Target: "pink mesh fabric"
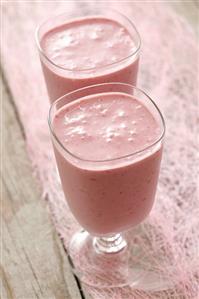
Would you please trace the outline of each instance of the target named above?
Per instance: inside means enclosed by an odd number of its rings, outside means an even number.
[[[198,110],[198,71],[199,53],[196,35],[187,21],[169,9],[166,5],[154,2],[146,3],[140,2],[124,3],[120,2],[111,5],[128,14],[136,25],[142,37],[142,46],[139,79],[138,85],[149,93],[161,109],[165,117],[167,129],[161,172],[155,206],[150,216],[140,228],[138,236],[143,243],[143,247],[150,256],[154,254],[164,256],[164,263],[157,265],[172,278],[174,287],[170,291],[153,293],[134,290],[129,287],[105,290],[83,286],[93,299],[139,299],[198,298],[199,270],[198,242],[199,238],[199,209],[197,184],[198,172],[197,114]],[[36,24],[40,22],[42,17],[52,14],[55,4],[31,11],[34,22],[28,17],[31,8],[26,3],[18,12],[18,17],[24,20],[26,31],[22,30],[20,34],[20,44],[15,36],[11,24],[5,28],[5,45],[2,50],[5,63],[5,70],[8,75],[10,87],[15,99],[25,131],[27,147],[33,165],[33,169],[41,184],[43,192],[43,198],[47,199],[49,209],[58,233],[67,247],[71,235],[79,227],[70,212],[59,185],[56,175],[54,158],[47,125],[47,114],[49,106],[37,54],[33,39],[33,34]],[[16,5],[5,8],[10,19],[15,15]],[[65,5],[57,4],[59,12],[68,9]],[[135,229],[133,236],[137,234]]]

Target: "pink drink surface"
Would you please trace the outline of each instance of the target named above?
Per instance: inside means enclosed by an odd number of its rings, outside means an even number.
[[[53,64],[49,63],[45,58],[41,57],[41,61],[50,99],[53,101],[65,94],[76,89],[86,86],[106,82],[121,82],[125,83],[136,84],[138,65],[138,55],[131,55],[136,52],[136,48],[135,43],[129,32],[119,22],[105,18],[96,18],[84,18],[64,24],[51,30],[44,35],[41,41],[41,46],[45,54]],[[124,59],[128,57],[130,59]]]
[[[155,149],[146,151],[138,156],[132,154],[142,150],[156,142],[161,135],[159,124],[147,108],[138,100],[127,94],[113,92],[88,96],[64,106],[54,117],[53,128],[55,134],[63,146],[70,152],[81,159],[77,159],[66,152],[55,142],[55,153],[65,196],[75,217],[84,228],[94,235],[103,235],[122,231],[141,222],[149,213],[153,205],[158,177],[162,150],[160,145]],[[123,158],[128,155],[132,156]]]

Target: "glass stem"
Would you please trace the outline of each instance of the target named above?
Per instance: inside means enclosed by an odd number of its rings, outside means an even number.
[[[120,251],[126,247],[127,246],[127,242],[126,241],[121,234],[112,234],[114,235],[110,235],[107,237],[94,237],[93,242],[94,247],[97,252],[102,253],[116,253]]]

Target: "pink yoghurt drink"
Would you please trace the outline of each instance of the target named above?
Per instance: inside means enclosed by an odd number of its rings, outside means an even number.
[[[113,11],[100,11],[83,17],[71,18],[65,15],[54,18],[44,23],[37,32],[37,42],[40,54],[40,58],[50,100],[52,102],[67,93],[86,86],[105,82],[121,82],[136,85],[139,59],[140,37],[134,25],[125,16]]]
[[[139,223],[149,214],[154,201],[159,172],[162,153],[162,145],[163,125],[161,117],[157,113],[154,103],[147,102],[144,95],[139,90],[130,92],[118,92],[108,84],[105,92],[101,92],[100,86],[95,86],[90,92],[86,89],[74,92],[69,104],[66,96],[58,100],[50,112],[51,122],[51,130],[53,139],[55,154],[64,192],[71,210],[78,221],[87,231],[96,236],[102,236],[122,232]],[[134,88],[126,85],[128,91]]]

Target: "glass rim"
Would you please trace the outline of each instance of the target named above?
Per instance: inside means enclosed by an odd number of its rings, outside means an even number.
[[[116,161],[132,157],[145,152],[147,151],[163,140],[164,136],[165,136],[166,126],[164,118],[160,110],[157,105],[147,93],[141,89],[135,86],[129,84],[117,82],[109,82],[111,83],[106,83],[96,84],[77,89],[62,96],[52,103],[49,110],[48,117],[48,123],[50,130],[50,132],[55,139],[57,143],[61,146],[61,148],[74,158],[84,162],[101,163],[107,162]],[[88,159],[82,158],[73,153],[65,147],[54,132],[53,128],[52,127],[52,118],[51,116],[52,110],[57,104],[59,102],[65,98],[67,96],[69,96],[82,90],[84,90],[95,87],[104,86],[114,85],[130,87],[140,92],[148,98],[148,99],[153,105],[156,109],[160,117],[160,118],[162,125],[162,130],[160,136],[153,143],[146,147],[142,149],[129,154],[114,158],[96,160],[92,159]],[[79,98],[74,101],[76,101],[82,98],[80,96]],[[66,106],[68,104],[66,104],[62,106]],[[71,102],[67,103],[70,104]]]
[[[39,37],[39,32],[42,27],[43,26],[49,22],[53,17],[47,19],[37,26],[35,32],[35,36],[36,44],[40,54],[51,64],[55,67],[62,70],[75,73],[82,73],[87,72],[93,70],[102,70],[112,66],[117,65],[127,60],[136,55],[139,51],[141,47],[141,38],[139,33],[136,27],[132,21],[131,22],[130,18],[114,9],[109,9],[109,11],[111,11],[119,15],[123,18],[127,20],[130,25],[132,26],[135,31],[138,38],[138,45],[137,45],[135,50],[129,55],[124,57],[124,58],[117,60],[119,61],[112,62],[103,66],[87,68],[85,69],[79,69],[73,70],[59,65],[52,61],[45,52],[41,46],[40,40]],[[98,15],[93,14],[93,15],[82,17],[80,19],[97,17],[96,16]],[[67,13],[66,12],[61,14],[54,16],[55,19],[56,18],[63,16]],[[72,22],[78,19],[75,17],[71,19],[71,23]],[[100,8],[102,12],[103,10],[104,12],[105,8]],[[115,20],[116,22],[121,23],[119,21]],[[72,15],[70,14],[70,12],[68,16]]]

